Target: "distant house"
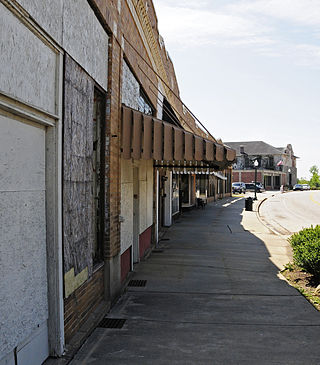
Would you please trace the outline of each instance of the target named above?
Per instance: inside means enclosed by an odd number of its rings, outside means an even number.
[[[262,183],[267,190],[279,189],[281,185],[290,186],[296,184],[297,178],[296,157],[293,152],[292,145],[289,144],[285,147],[274,147],[271,145],[262,141],[252,141],[248,142],[228,142],[224,143],[236,151],[236,161],[233,165],[233,172],[232,176],[234,182],[241,181],[247,183],[254,181],[255,177],[255,172],[254,161],[258,161],[257,172],[257,181]]]

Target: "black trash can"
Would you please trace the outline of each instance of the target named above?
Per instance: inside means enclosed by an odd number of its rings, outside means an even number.
[[[248,211],[252,211],[253,209],[253,201],[252,197],[249,197],[245,199],[245,210]]]

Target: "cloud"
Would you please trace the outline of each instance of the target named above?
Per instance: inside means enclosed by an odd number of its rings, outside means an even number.
[[[289,21],[298,24],[306,26],[313,26],[320,27],[320,4],[319,0],[258,0],[254,1],[238,1],[226,7],[226,10],[238,13],[239,14],[244,14],[253,13],[261,15]]]
[[[296,62],[300,65],[302,66],[313,67],[320,69],[320,46],[317,46],[305,44],[300,44],[302,45],[297,45],[294,51],[295,51],[297,57],[296,58]]]
[[[191,43],[200,45],[207,44],[216,44],[226,41],[237,40],[243,43],[261,42],[264,43],[266,39],[265,35],[269,29],[257,23],[255,19],[247,19],[241,15],[212,11],[206,10],[202,8],[194,8],[186,7],[184,3],[180,8],[175,2],[173,6],[165,5],[158,10],[158,17],[161,31],[167,42],[182,46],[187,46]]]
[[[207,7],[208,5],[208,1],[204,0],[177,0],[173,2],[172,0],[155,0],[155,5],[159,5],[161,7],[165,6],[169,6],[171,7],[173,3],[175,7],[180,8],[187,8],[191,9],[198,8],[202,9]]]
[[[267,57],[286,57],[301,65],[320,66],[319,48],[317,44],[320,36],[320,0],[236,0],[224,3],[220,1],[219,6],[204,0],[157,0],[155,4],[157,11],[160,31],[164,37],[166,43],[173,47],[208,46],[208,45],[224,47],[249,47],[255,52]]]

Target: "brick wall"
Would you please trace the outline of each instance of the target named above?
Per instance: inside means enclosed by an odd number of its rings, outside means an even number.
[[[105,193],[105,240],[103,250],[104,259],[111,262],[113,258],[119,258],[120,250],[120,224],[119,220],[121,196],[120,184],[121,180],[120,164],[121,128],[122,73],[124,59],[128,64],[156,110],[158,92],[152,84],[158,85],[158,80],[156,75],[147,64],[152,65],[148,54],[146,45],[141,37],[136,25],[136,21],[133,17],[133,12],[129,9],[127,1],[88,0],[99,20],[109,36],[109,50],[108,57],[105,61],[108,74],[108,85],[106,105],[106,140],[105,157],[106,167],[105,172],[106,176]],[[89,259],[89,279],[65,299],[65,333],[67,342],[85,321],[89,315],[103,298],[104,289],[103,268],[96,272],[92,272],[92,263]],[[147,12],[150,19],[155,37],[157,41],[156,45],[150,43],[150,47],[155,46],[159,53],[167,76],[169,86],[179,95],[179,91],[172,62],[168,56],[165,47],[160,44],[157,26],[157,21],[152,2],[147,0],[148,6]],[[151,228],[142,236],[141,255],[150,245],[152,234]],[[76,275],[83,267],[83,256],[76,253],[79,262],[76,266]],[[178,98],[175,106],[181,115],[185,113]],[[185,117],[191,125],[195,120],[186,112]],[[140,0],[131,0],[134,7],[142,4]],[[74,245],[75,249],[81,247]],[[71,263],[67,268],[73,267]],[[84,230],[86,225],[81,225]],[[135,51],[130,45],[134,45]],[[128,261],[126,255],[126,267]]]
[[[255,171],[253,170],[248,170],[250,171],[244,170],[242,171],[241,172],[241,176],[240,178],[240,173],[238,172],[233,171],[232,173],[233,181],[234,182],[240,181],[246,183],[250,183],[253,181],[255,181]],[[257,182],[261,182],[263,183],[262,179],[262,175],[261,171],[257,171]]]
[[[240,181],[240,177],[238,176],[241,175],[237,172],[233,172],[232,175],[232,182],[238,182]]]
[[[106,222],[105,226],[106,234],[106,242],[104,252],[105,260],[118,255],[120,251],[120,227],[119,220],[121,195],[120,184],[120,145],[121,139],[120,130],[122,90],[123,66],[124,58],[130,67],[134,75],[139,82],[156,110],[157,108],[157,97],[158,93],[154,85],[158,86],[158,80],[156,74],[148,65],[152,64],[148,54],[146,45],[139,32],[136,23],[139,19],[134,19],[135,14],[148,4],[145,9],[152,26],[152,31],[156,42],[149,45],[160,58],[165,71],[169,86],[179,95],[179,90],[172,62],[164,46],[160,41],[156,15],[151,0],[143,3],[139,0],[131,0],[131,10],[128,2],[123,0],[119,1],[89,0],[90,5],[92,6],[104,27],[108,30],[110,39],[108,69],[108,91],[106,129],[107,139],[106,160],[106,180],[110,182],[106,189]],[[177,98],[174,103],[179,112],[183,115],[183,107]],[[184,118],[190,118],[189,123],[194,123],[193,118],[187,113]],[[155,62],[160,61],[155,58]]]
[[[120,205],[120,137],[120,128],[121,102],[119,98],[121,79],[120,81],[121,71],[122,53],[118,43],[112,38],[109,50],[109,72],[108,89],[107,102],[106,125],[107,144],[109,149],[106,148],[106,178],[109,183],[106,190],[106,240],[104,252],[106,260],[107,259],[116,255],[120,252],[120,225],[119,221]]]
[[[64,302],[65,331],[65,338],[67,343],[81,326],[88,318],[91,312],[96,308],[103,298],[104,288],[103,271],[103,267],[97,271],[93,274],[91,278],[69,296]]]
[[[109,35],[109,50],[107,66],[108,72],[108,88],[106,108],[106,181],[110,182],[106,185],[105,208],[105,231],[104,260],[116,263],[120,252],[120,226],[119,217],[120,213],[121,191],[120,149],[121,143],[121,114],[123,67],[124,61],[128,64],[130,69],[153,106],[157,110],[158,80],[155,72],[147,65],[152,65],[147,49],[150,48],[154,55],[153,60],[157,67],[157,72],[162,74],[161,70],[165,70],[165,79],[168,80],[168,84],[178,96],[179,90],[172,62],[160,40],[155,11],[151,0],[144,1],[138,0],[126,1],[87,0],[94,10],[102,25]],[[179,100],[168,93],[168,99],[189,122],[195,124],[191,114],[185,113]],[[146,31],[143,39],[137,27],[139,20]],[[141,14],[145,11],[151,23],[145,22],[146,18],[141,18],[137,12]],[[151,32],[154,38],[150,38]]]

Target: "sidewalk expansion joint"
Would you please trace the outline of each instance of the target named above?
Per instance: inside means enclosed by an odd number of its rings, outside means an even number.
[[[166,263],[160,262],[149,262],[150,266],[157,265],[164,266],[162,265],[171,266],[176,266],[174,267],[181,266],[191,267],[206,268],[222,270],[227,269],[225,270],[234,271],[238,271],[252,273],[259,273],[261,274],[266,273],[266,274],[270,272],[268,271],[262,271],[248,270],[230,267],[223,267],[207,265],[190,264],[180,263],[170,263],[164,262]],[[147,262],[146,265],[148,264]]]
[[[218,296],[237,296],[258,297],[276,297],[280,298],[285,297],[301,297],[301,295],[298,291],[297,294],[286,294],[282,295],[276,294],[263,294],[241,293],[223,293],[197,292],[188,292],[168,291],[146,290],[141,291],[137,290],[131,290],[133,291],[128,290],[129,293],[133,293],[154,294],[166,294],[178,295],[176,294],[185,295],[197,295]]]
[[[138,319],[134,318],[130,319],[131,318],[127,318],[128,322],[131,321],[147,322],[156,323],[165,323],[180,324],[203,325],[217,325],[221,326],[225,325],[230,326],[260,326],[266,327],[289,328],[293,328],[316,327],[320,327],[320,324],[283,324],[261,323],[252,323],[230,322],[204,322],[182,321],[167,320],[153,319],[147,319],[141,318],[139,317]]]

